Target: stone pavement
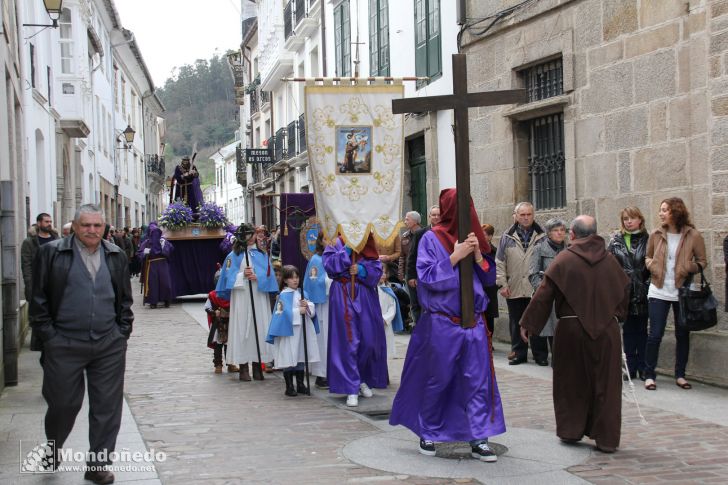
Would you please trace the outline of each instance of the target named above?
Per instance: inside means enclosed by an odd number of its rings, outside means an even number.
[[[647,392],[638,385],[636,392],[648,425],[641,424],[634,404],[624,400],[622,448],[610,456],[595,451],[589,439],[575,446],[564,446],[556,439],[551,394],[550,369],[531,365],[507,366],[504,348],[496,351],[495,361],[509,432],[492,439],[500,458],[494,465],[471,460],[462,444],[438,445],[439,457],[423,457],[416,452],[417,440],[407,429],[390,427],[386,420],[402,367],[402,357],[390,362],[391,388],[370,399],[362,399],[356,413],[344,406],[344,398],[316,390],[313,397],[286,398],[280,373],[266,374],[265,382],[238,382],[236,374],[212,374],[212,351],[206,348],[206,326],[201,301],[175,303],[171,308],[152,310],[135,305],[136,325],[129,346],[125,395],[131,414],[125,413],[121,439],[167,453],[167,459],[154,465],[162,483],[326,484],[388,482],[427,484],[454,483],[520,484],[605,483],[727,483],[728,475],[728,413],[724,412],[728,391],[697,384],[692,391],[680,390],[667,376],[658,379],[658,392]],[[44,403],[40,394],[40,374],[35,353],[21,352],[21,385],[6,389],[0,397],[0,483],[84,483],[80,474],[65,473],[47,477],[19,477],[18,439],[41,439]],[[156,476],[139,475],[117,476],[134,484],[157,483]],[[396,336],[399,355],[403,357],[409,337]],[[83,411],[72,436],[83,436]]]

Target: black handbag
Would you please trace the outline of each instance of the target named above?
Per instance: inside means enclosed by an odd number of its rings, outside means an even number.
[[[718,303],[712,292],[710,285],[705,279],[702,266],[698,264],[701,278],[700,290],[691,289],[694,274],[689,275],[682,286],[678,290],[679,305],[680,307],[677,325],[689,331],[698,331],[710,328],[717,324],[717,311]]]

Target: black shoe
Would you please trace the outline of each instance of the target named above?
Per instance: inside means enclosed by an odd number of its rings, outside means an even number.
[[[293,383],[293,371],[284,371],[283,374],[286,386],[285,395],[291,397],[297,396],[297,393]]]
[[[165,308],[169,308],[170,307],[170,303],[169,301],[165,301],[164,306]]]
[[[157,309],[157,304],[151,304],[150,307],[150,309]]]
[[[86,471],[84,475],[84,479],[92,482],[98,485],[105,485],[114,483],[115,477],[113,473],[107,470],[101,470],[99,471]]]
[[[328,389],[329,385],[327,379],[322,377],[317,377],[315,381],[315,386],[320,389]]]
[[[547,359],[541,360],[542,359],[538,359],[534,361],[536,362],[536,364],[540,366],[549,366],[548,361]]]
[[[471,456],[481,461],[490,462],[497,462],[497,456],[493,450],[489,448],[488,444],[487,442],[476,445],[478,446],[471,447]]]
[[[642,381],[645,381],[646,377],[645,378],[645,374],[643,370],[638,370],[637,373],[638,378]]]
[[[430,440],[420,439],[419,446],[419,452],[424,455],[431,456],[435,456],[436,454],[435,443]]]
[[[303,370],[299,371],[295,371],[296,383],[296,389],[299,394],[310,395],[310,390],[305,386],[304,379],[304,371]]]
[[[253,362],[252,365],[252,378],[257,381],[264,380],[261,364],[257,362]]]
[[[517,357],[510,360],[508,361],[509,365],[519,365],[527,362],[527,357]]]

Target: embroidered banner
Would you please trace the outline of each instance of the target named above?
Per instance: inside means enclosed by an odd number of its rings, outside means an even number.
[[[403,192],[403,115],[393,115],[391,108],[392,100],[402,98],[404,89],[401,83],[392,85],[332,86],[307,85],[305,89],[306,107],[306,133],[311,175],[313,180],[316,211],[326,238],[332,241],[337,233],[341,234],[346,244],[358,252],[363,248],[371,231],[379,244],[387,244],[399,234]]]

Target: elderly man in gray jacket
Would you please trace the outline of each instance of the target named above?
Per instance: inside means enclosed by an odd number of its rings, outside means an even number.
[[[127,257],[116,245],[102,240],[105,224],[102,210],[97,206],[89,204],[78,208],[73,223],[74,235],[43,245],[38,252],[33,265],[33,286],[30,314],[31,325],[43,342],[44,353],[42,393],[48,405],[45,421],[46,438],[55,442],[57,463],[59,452],[72,429],[83,402],[87,378],[89,401],[89,432],[90,452],[87,458],[88,469],[84,478],[98,484],[112,483],[115,475],[105,467],[110,464],[109,456],[114,451],[121,420],[127,340],[131,334],[133,321],[131,288]]]
[[[518,365],[527,361],[528,344],[521,340],[519,322],[533,294],[533,288],[529,280],[529,268],[532,255],[537,244],[546,235],[539,225],[534,222],[534,206],[528,202],[520,202],[515,206],[514,215],[516,220],[513,226],[501,236],[496,256],[497,286],[501,287],[500,294],[506,299],[509,315],[509,326],[511,337],[512,352],[509,356],[509,365]],[[531,336],[530,341],[533,357],[536,363],[543,366],[548,365],[548,345],[545,337]]]

